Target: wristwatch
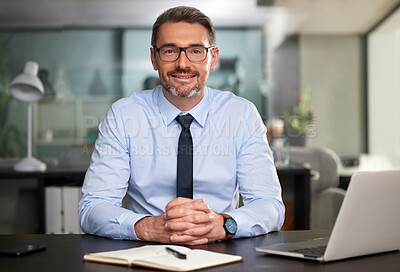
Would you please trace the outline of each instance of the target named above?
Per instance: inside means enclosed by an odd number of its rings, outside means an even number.
[[[225,214],[221,213],[221,214],[224,218],[224,222],[223,227],[225,231],[226,235],[224,239],[222,240],[226,240],[230,239],[236,234],[237,230],[237,224],[235,220],[230,216],[227,214]]]

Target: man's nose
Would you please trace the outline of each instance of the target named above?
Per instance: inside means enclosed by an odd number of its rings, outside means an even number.
[[[178,67],[183,68],[191,67],[190,66],[190,61],[187,57],[185,52],[184,51],[183,49],[180,53],[180,55],[177,61],[177,63]]]

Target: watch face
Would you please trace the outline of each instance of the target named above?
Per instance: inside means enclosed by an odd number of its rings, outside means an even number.
[[[232,218],[228,218],[225,223],[226,230],[231,234],[235,234],[237,230],[237,226],[236,221]]]

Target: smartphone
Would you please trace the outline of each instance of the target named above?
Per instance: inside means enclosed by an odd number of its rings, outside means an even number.
[[[21,256],[44,250],[46,249],[46,246],[38,245],[20,245],[14,247],[0,250],[0,255],[5,256]]]

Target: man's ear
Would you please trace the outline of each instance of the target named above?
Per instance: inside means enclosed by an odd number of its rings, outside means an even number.
[[[157,63],[155,59],[156,55],[156,50],[155,52],[154,48],[150,48],[151,60],[153,67],[153,68],[156,72],[158,69]]]
[[[219,50],[216,46],[216,48],[212,49],[212,54],[211,63],[210,70],[213,70],[217,64],[219,56]]]

